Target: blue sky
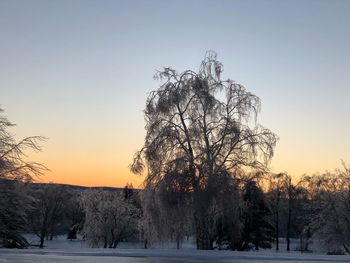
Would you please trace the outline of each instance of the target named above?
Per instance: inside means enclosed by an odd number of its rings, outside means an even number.
[[[52,171],[41,180],[92,185],[122,185],[128,182],[140,183],[142,179],[130,174],[127,167],[134,153],[142,144],[145,133],[144,128],[143,109],[148,92],[157,88],[159,83],[153,79],[154,71],[164,66],[171,66],[180,71],[187,69],[197,70],[206,50],[215,50],[225,67],[224,78],[230,78],[244,85],[262,99],[262,111],[258,121],[276,133],[280,138],[271,167],[275,171],[286,171],[296,176],[339,167],[341,158],[350,163],[350,113],[348,106],[350,95],[350,53],[350,1],[11,1],[1,0],[0,5],[0,103],[10,120],[18,124],[12,131],[19,137],[31,135],[43,135],[50,138],[44,146],[44,152],[30,157],[46,164]]]

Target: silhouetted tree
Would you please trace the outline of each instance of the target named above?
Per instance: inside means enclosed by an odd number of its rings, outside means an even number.
[[[269,184],[268,195],[272,212],[275,231],[276,250],[279,250],[280,224],[280,213],[282,208],[283,210],[282,204],[283,206],[284,190],[284,178],[283,178],[285,174],[281,173],[277,174],[271,174],[269,180]]]
[[[264,199],[264,195],[262,191],[256,184],[254,181],[249,181],[245,183],[243,195],[244,206],[243,213],[243,230],[241,246],[241,250],[245,250],[250,248],[251,242],[255,247],[255,249],[259,250],[259,247],[266,248],[271,248],[270,242],[273,240],[273,227],[270,223],[268,219],[271,213],[269,208],[266,203]]]
[[[327,172],[310,176],[305,176],[304,179],[308,184],[308,189],[312,198],[312,202],[309,209],[312,209],[311,222],[308,227],[312,229],[313,237],[321,240],[326,247],[329,253],[332,253],[343,250],[350,255],[350,170],[343,162],[343,169],[334,171],[333,173]]]
[[[26,182],[30,182],[32,178],[42,173],[46,168],[41,164],[29,161],[26,157],[25,151],[30,150],[40,151],[41,149],[38,143],[45,138],[38,136],[24,138],[17,143],[14,137],[8,130],[15,125],[2,115],[4,110],[0,109],[0,196],[0,245],[15,247],[24,247],[28,245],[21,233],[25,227],[26,221],[26,212],[28,211],[29,197],[26,193]]]
[[[217,185],[213,188],[217,189],[216,202],[217,206],[216,225],[215,240],[217,245],[219,249],[223,249],[227,248],[233,250],[240,249],[241,245],[240,244],[241,240],[242,228],[241,216],[242,206],[243,203],[241,190],[240,181],[232,178],[232,177],[228,175],[220,179],[221,186]]]
[[[0,246],[9,247],[14,247],[19,248],[26,247],[28,244],[27,240],[23,237],[21,233],[25,230],[27,221],[26,220],[26,213],[29,208],[30,198],[27,193],[26,188],[27,187],[24,183],[14,180],[0,179]]]
[[[216,213],[215,204],[216,190],[212,188],[212,183],[222,176],[228,174],[233,177],[239,169],[246,167],[258,169],[265,169],[265,163],[272,157],[274,147],[276,143],[276,136],[269,130],[260,125],[256,124],[255,120],[260,109],[260,101],[258,97],[248,91],[241,85],[231,80],[221,80],[223,65],[217,60],[215,52],[208,52],[200,67],[199,73],[188,70],[180,74],[170,68],[165,68],[157,73],[156,77],[164,81],[158,90],[152,91],[146,102],[145,117],[147,123],[146,128],[147,133],[144,146],[135,156],[131,169],[134,173],[141,173],[146,165],[147,169],[147,175],[145,181],[145,187],[158,191],[158,187],[164,183],[170,167],[180,177],[187,177],[180,181],[187,181],[192,195],[192,213],[194,220],[198,249],[212,249],[215,236],[211,235],[216,223],[211,221],[215,215],[210,213]]]
[[[280,249],[279,248],[279,238],[281,230],[280,221],[280,216],[282,211],[286,215],[285,222],[285,235],[287,243],[286,251],[290,251],[290,241],[291,237],[295,235],[297,231],[295,231],[295,224],[297,215],[295,211],[297,204],[297,200],[300,188],[292,182],[292,177],[286,173],[278,173],[280,174],[271,175],[269,180],[270,186],[268,196],[269,196],[271,208],[272,208],[276,242],[276,250]]]
[[[75,193],[68,194],[67,198],[66,211],[66,216],[67,224],[69,227],[68,231],[67,238],[68,239],[72,240],[77,238],[77,233],[83,229],[85,214],[83,209],[80,203],[80,192],[73,192]]]
[[[46,167],[41,164],[33,162],[26,160],[25,150],[30,150],[40,151],[41,149],[39,142],[44,140],[44,138],[40,136],[27,137],[17,142],[12,134],[7,130],[15,125],[5,117],[1,115],[0,116],[0,178],[7,179],[13,179],[23,181],[30,181],[34,176],[40,175],[43,170],[46,170]],[[0,108],[0,115],[3,111]]]
[[[52,240],[53,236],[60,232],[60,227],[62,234],[66,232],[68,227],[65,216],[67,206],[69,198],[67,198],[68,193],[62,186],[51,184],[46,184],[42,185],[33,185],[33,190],[32,194],[33,198],[32,207],[29,217],[30,230],[36,234],[40,238],[39,245],[41,249],[44,245],[45,238],[49,238]]]
[[[127,183],[125,187],[123,189],[124,198],[127,199],[131,198],[133,196],[134,192],[133,185],[128,183]]]

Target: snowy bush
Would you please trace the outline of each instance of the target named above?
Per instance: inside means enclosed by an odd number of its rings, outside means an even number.
[[[137,219],[139,218],[140,212],[125,195],[116,191],[89,190],[83,193],[81,197],[81,203],[85,211],[85,221],[83,229],[83,236],[89,243],[93,247],[116,248],[119,242],[133,235],[137,228]]]

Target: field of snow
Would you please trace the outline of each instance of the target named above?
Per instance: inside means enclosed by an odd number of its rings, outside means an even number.
[[[69,250],[32,249],[22,250],[1,249],[0,252],[0,262],[14,262],[18,263],[39,262],[45,263],[54,262],[68,262],[81,263],[79,262],[93,263],[97,262],[104,263],[114,262],[147,263],[158,263],[175,262],[184,263],[207,262],[220,262],[225,263],[232,262],[259,263],[280,262],[282,263],[307,262],[311,263],[316,262],[350,262],[350,256],[329,256],[306,254],[301,255],[294,252],[290,253],[260,252],[245,252],[223,251],[200,251],[189,249],[178,250],[162,249],[120,249],[112,250],[90,249],[82,249],[81,251]]]
[[[46,247],[43,249],[34,248],[22,249],[0,249],[0,263],[4,262],[27,263],[31,262],[46,263],[52,262],[95,263],[123,262],[138,263],[173,263],[177,262],[182,263],[215,262],[230,263],[228,262],[246,263],[250,262],[255,263],[260,263],[279,262],[283,263],[306,262],[310,263],[317,262],[350,262],[350,256],[331,256],[316,254],[302,254],[296,251],[291,251],[289,254],[284,251],[277,252],[273,250],[263,250],[256,252],[218,251],[200,251],[195,249],[189,244],[185,244],[184,248],[179,250],[169,248],[159,249],[141,249],[139,244],[126,244],[121,243],[120,248],[114,249],[88,248],[83,242],[77,241],[68,241],[63,237],[50,241],[46,241]]]

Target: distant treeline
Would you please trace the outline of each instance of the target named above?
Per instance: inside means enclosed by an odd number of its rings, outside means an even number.
[[[91,246],[100,246],[100,242],[104,238],[102,229],[96,229],[100,225],[109,228],[108,233],[113,232],[114,225],[108,226],[113,223],[105,218],[107,214],[120,216],[125,218],[119,218],[117,223],[118,229],[121,228],[121,221],[127,219],[128,215],[122,214],[128,209],[134,206],[140,207],[140,203],[137,197],[138,190],[135,190],[129,185],[124,188],[102,187],[87,187],[57,184],[34,183],[8,179],[0,179],[0,245],[6,247],[15,247],[20,248],[35,245],[43,248],[45,240],[50,240],[59,235],[66,235],[68,239],[77,239],[78,232],[84,239],[91,240]],[[127,235],[123,233],[113,238],[113,246],[116,247],[117,243],[126,237],[130,238],[135,233],[134,229],[133,232]],[[38,238],[39,242],[34,244],[29,244],[23,234],[35,234]],[[97,235],[101,235],[101,239],[92,241]],[[126,226],[128,231],[132,229],[132,224]],[[107,220],[106,221],[97,222],[99,216],[101,220]],[[91,214],[90,208],[93,209],[94,214]],[[107,213],[105,215],[99,214],[99,212]],[[91,237],[92,233],[96,236]],[[113,205],[115,209],[113,212]]]
[[[116,248],[119,242],[131,241],[142,243],[144,248],[156,246],[164,242],[175,242],[180,249],[183,240],[196,235],[193,208],[193,193],[169,188],[165,189],[160,187],[158,191],[136,190],[130,184],[123,188],[97,188],[52,184],[39,184],[14,180],[0,179],[0,221],[1,247],[25,247],[31,245],[44,246],[46,240],[50,240],[59,235],[66,235],[67,239],[83,239],[92,247]],[[350,241],[350,172],[345,166],[344,169],[311,176],[305,176],[298,182],[293,182],[288,174],[251,174],[232,184],[227,184],[221,188],[211,206],[207,207],[210,225],[205,226],[210,237],[212,249],[244,250],[266,248],[279,249],[278,239],[286,238],[288,251],[290,247],[291,238],[299,240],[298,250],[309,251],[309,245],[316,240],[321,240],[324,249],[329,253],[349,253]],[[29,244],[23,235],[29,233],[37,235],[39,242],[35,244]]]

